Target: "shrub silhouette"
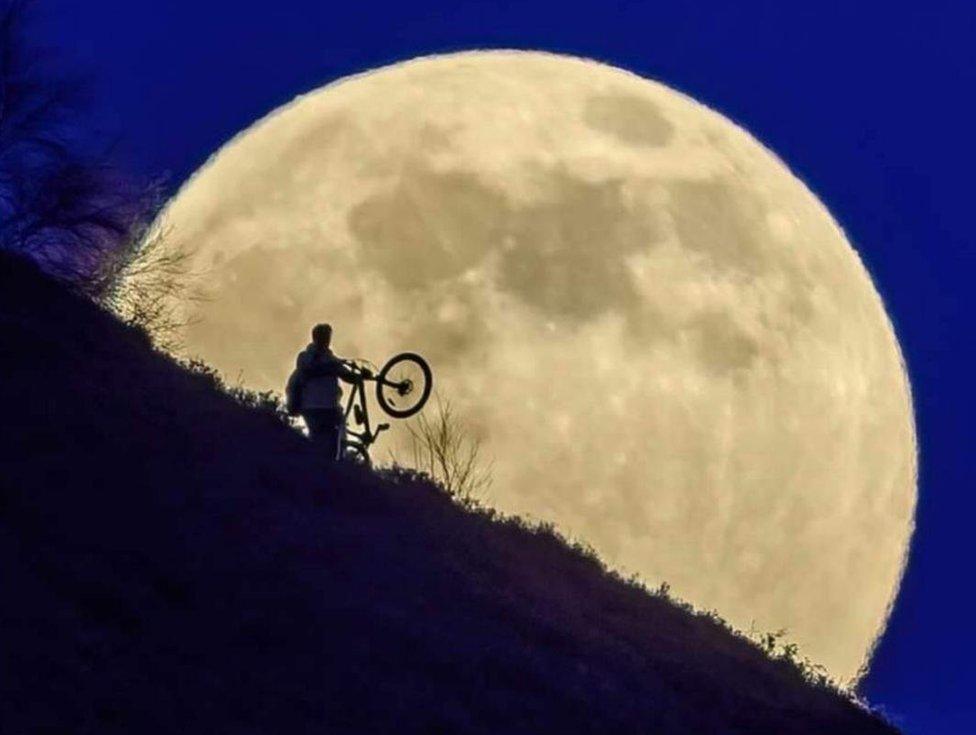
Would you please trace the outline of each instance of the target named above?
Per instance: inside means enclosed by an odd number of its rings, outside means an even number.
[[[174,362],[199,378],[213,391],[227,396],[243,407],[268,417],[281,424],[295,429],[295,419],[287,413],[282,397],[274,391],[257,391],[246,388],[243,384],[228,385],[218,370],[199,358],[174,358]]]
[[[473,436],[455,410],[449,399],[442,399],[438,394],[434,403],[434,416],[430,416],[423,411],[407,424],[410,439],[409,460],[394,455],[394,464],[409,465],[442,487],[448,495],[457,500],[463,505],[475,505],[492,484],[491,463],[483,457],[481,440]]]
[[[164,352],[174,353],[183,347],[181,334],[191,321],[183,314],[181,304],[198,300],[202,297],[189,289],[190,275],[187,253],[167,247],[164,230],[149,230],[142,236],[134,237],[129,245],[120,248],[105,260],[103,275],[106,286],[99,301],[125,322],[146,334],[156,348]]]
[[[0,0],[0,250],[27,255],[52,275],[96,296],[109,289],[114,269],[106,264],[117,250],[125,247],[146,215],[148,204],[147,192],[141,191],[109,164],[107,152],[81,130],[84,83],[58,70],[56,60],[31,41],[27,0]]]

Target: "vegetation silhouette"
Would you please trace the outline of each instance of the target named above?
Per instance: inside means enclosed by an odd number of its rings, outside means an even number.
[[[0,715],[5,731],[62,730],[89,732],[307,731],[424,732],[893,733],[893,728],[852,698],[805,670],[788,651],[735,636],[714,614],[700,613],[609,572],[585,546],[569,544],[550,527],[507,517],[476,503],[462,503],[413,469],[330,465],[287,422],[275,397],[238,389],[234,400],[209,369],[188,370],[154,348],[147,336],[49,278],[24,259],[0,253],[0,396],[6,415],[0,457],[0,549],[7,591],[0,601]]]
[[[29,12],[33,3],[28,0],[0,0],[0,250],[27,255],[52,275],[92,295],[103,295],[116,280],[119,259],[129,257],[135,234],[147,219],[156,198],[152,187],[136,185],[110,163],[110,148],[85,131],[79,122],[84,118],[85,84],[79,77],[62,71],[55,56],[32,39]]]
[[[165,352],[176,353],[183,347],[182,336],[191,321],[185,314],[185,305],[202,300],[203,294],[189,285],[198,274],[191,272],[188,256],[184,251],[174,249],[166,242],[166,230],[150,226],[141,232],[133,232],[131,239],[106,258],[103,266],[104,282],[97,300],[127,323],[139,329],[148,336],[156,347]]]
[[[392,464],[398,468],[411,468],[440,487],[443,491],[466,507],[479,507],[492,483],[492,461],[484,458],[482,442],[463,423],[450,401],[437,396],[435,402],[435,412],[433,416],[421,414],[406,427],[409,433],[409,449],[402,453],[391,452]]]

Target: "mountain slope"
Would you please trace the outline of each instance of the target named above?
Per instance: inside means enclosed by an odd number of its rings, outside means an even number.
[[[0,400],[5,411],[0,446],[0,719],[5,733],[364,732],[893,733],[894,729],[833,692],[811,686],[790,665],[770,659],[714,622],[623,583],[548,534],[463,511],[436,489],[407,477],[394,482],[355,468],[327,469],[301,438],[260,412],[249,411],[150,349],[144,337],[37,273],[33,266],[0,254]]]

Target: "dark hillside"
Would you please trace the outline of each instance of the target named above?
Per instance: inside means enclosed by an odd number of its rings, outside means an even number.
[[[466,512],[429,484],[386,480],[353,468],[327,472],[301,438],[261,412],[246,409],[150,349],[143,337],[36,272],[31,265],[0,254],[0,526],[0,730],[4,733],[284,733],[316,732],[529,733],[891,733],[895,730],[833,692],[809,685],[791,665],[770,659],[714,622],[621,582],[550,535]]]

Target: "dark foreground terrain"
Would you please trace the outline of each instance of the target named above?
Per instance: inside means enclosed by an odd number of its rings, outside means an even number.
[[[327,471],[300,437],[264,413],[246,409],[150,349],[143,337],[18,261],[0,254],[0,694],[0,730],[4,733],[675,733],[894,733],[893,728],[832,691],[811,685],[790,664],[772,659],[717,624],[618,580],[547,533],[469,513],[423,481],[385,479],[351,468]]]

